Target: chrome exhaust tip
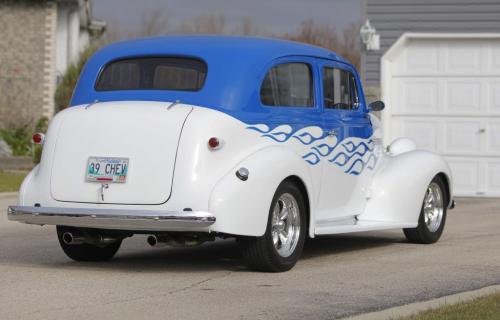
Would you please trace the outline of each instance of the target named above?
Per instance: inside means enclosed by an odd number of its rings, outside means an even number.
[[[75,236],[73,233],[69,232],[65,232],[62,236],[62,241],[67,245],[76,245],[85,243],[85,238],[80,236]]]
[[[176,247],[192,247],[197,246],[204,242],[203,240],[182,236],[174,237],[170,235],[150,235],[147,239],[147,243],[152,247],[161,247],[165,246]]]
[[[147,237],[147,243],[152,247],[157,246],[159,242],[158,237],[154,235],[151,235]]]
[[[65,232],[62,236],[62,240],[64,244],[69,245],[75,245],[88,244],[100,246],[104,246],[121,240],[120,238],[112,237],[107,237],[100,235],[88,236],[79,235],[69,232]]]
[[[152,247],[157,247],[172,246],[172,239],[167,236],[150,235],[147,239],[147,243]]]

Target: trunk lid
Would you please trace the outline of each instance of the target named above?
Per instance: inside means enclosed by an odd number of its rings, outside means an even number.
[[[165,203],[169,198],[171,193],[177,148],[184,123],[192,109],[190,106],[178,104],[168,109],[170,103],[148,102],[108,102],[106,103],[97,103],[88,107],[75,107],[66,111],[58,135],[52,163],[51,190],[53,198],[59,201],[91,203],[126,204],[142,204],[149,205]],[[127,158],[128,162],[127,174],[125,183],[90,182],[86,179],[89,157]],[[110,186],[103,189],[103,184]]]

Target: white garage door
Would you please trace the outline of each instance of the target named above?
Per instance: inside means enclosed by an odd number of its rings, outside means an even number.
[[[447,36],[433,38],[419,37],[408,37],[399,50],[393,51],[389,64],[383,64],[384,74],[383,89],[384,94],[388,101],[389,114],[384,123],[389,130],[386,138],[391,139],[405,135],[415,140],[419,148],[432,150],[444,156],[450,165],[454,178],[454,187],[456,195],[465,196],[500,196],[500,38],[468,35],[465,39]]]

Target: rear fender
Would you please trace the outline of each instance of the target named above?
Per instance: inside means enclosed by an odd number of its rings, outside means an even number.
[[[209,212],[215,215],[217,220],[210,230],[224,233],[249,236],[262,236],[265,232],[272,199],[280,183],[288,177],[295,176],[302,180],[306,190],[310,205],[310,212],[314,212],[312,207],[313,202],[311,196],[313,188],[312,186],[310,170],[302,158],[292,151],[282,146],[272,146],[258,151],[239,163],[217,183],[211,194],[209,204]],[[242,181],[236,175],[236,171],[242,167],[247,168],[249,172],[248,180]]]
[[[392,222],[413,227],[417,226],[423,200],[428,185],[436,175],[441,174],[445,176],[448,187],[448,206],[452,202],[451,173],[449,166],[442,157],[431,152],[419,150],[414,150],[394,156],[384,156],[383,162],[374,177],[371,188],[372,194],[368,202],[364,213],[358,217],[361,220]]]

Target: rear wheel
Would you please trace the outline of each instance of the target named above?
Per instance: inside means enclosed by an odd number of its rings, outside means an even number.
[[[68,232],[72,232],[74,233],[79,231],[78,228],[67,227],[63,226],[57,226],[57,234],[59,242],[63,250],[68,257],[76,261],[87,261],[92,262],[105,261],[111,259],[116,253],[120,247],[122,242],[121,239],[109,244],[101,245],[96,245],[84,243],[82,244],[66,244],[63,238],[63,235]]]
[[[306,228],[306,209],[304,199],[302,194],[298,187],[293,183],[289,181],[284,181],[278,188],[273,198],[269,213],[268,221],[266,231],[264,235],[260,237],[248,237],[241,239],[241,243],[243,254],[248,263],[252,268],[260,271],[279,272],[290,270],[296,263],[302,252],[305,240]]]
[[[445,183],[441,177],[436,176],[429,185],[426,191],[419,218],[418,226],[414,228],[403,229],[405,235],[409,242],[428,244],[437,242],[442,234],[445,225],[447,210],[447,199],[445,191],[446,190]]]

